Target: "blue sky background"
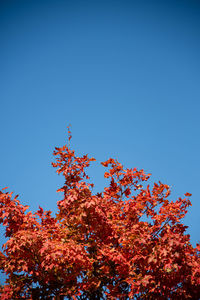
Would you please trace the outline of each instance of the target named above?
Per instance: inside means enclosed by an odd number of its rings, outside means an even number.
[[[0,151],[0,187],[9,186],[9,190],[20,195],[21,203],[30,205],[31,210],[36,211],[39,205],[55,212],[57,200],[62,196],[55,192],[63,181],[51,166],[53,147],[65,144],[67,125],[72,123],[72,144],[79,155],[87,153],[97,159],[89,173],[96,186],[96,191],[100,191],[104,188],[103,168],[98,163],[110,157],[118,158],[126,167],[137,167],[151,173],[153,182],[160,180],[172,187],[172,198],[175,199],[187,192],[192,193],[192,206],[184,221],[189,228],[193,245],[199,241],[199,222],[200,143],[199,139],[200,121],[200,2],[195,0],[181,1],[125,1],[70,1],[52,0],[0,1],[0,106],[1,110],[0,123],[1,142]],[[1,226],[1,244],[3,241]]]

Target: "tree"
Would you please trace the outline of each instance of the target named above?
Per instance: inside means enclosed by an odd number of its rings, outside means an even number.
[[[0,221],[5,227],[5,234],[8,239],[0,253],[0,268],[7,276],[5,285],[0,288],[1,299],[139,299],[200,299],[200,246],[193,247],[190,242],[190,237],[186,233],[186,227],[181,222],[191,204],[189,198],[190,194],[186,193],[184,199],[180,198],[174,202],[169,200],[170,190],[169,186],[160,182],[154,184],[151,189],[148,183],[150,174],[145,174],[143,170],[131,169],[126,169],[115,159],[109,159],[101,164],[108,169],[104,176],[109,179],[109,184],[102,193],[93,194],[93,184],[88,182],[89,178],[85,170],[94,159],[87,156],[77,157],[69,145],[59,148],[55,148],[54,155],[57,161],[51,164],[57,169],[57,173],[63,175],[65,179],[64,186],[58,191],[63,193],[63,199],[57,202],[58,212],[54,218],[50,211],[44,211],[41,207],[34,213],[27,211],[28,207],[21,204],[16,196],[4,189],[0,193]],[[69,130],[68,141],[72,138]]]

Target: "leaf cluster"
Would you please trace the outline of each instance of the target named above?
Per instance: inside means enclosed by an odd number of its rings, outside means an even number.
[[[89,178],[85,169],[96,159],[86,156],[78,157],[68,144],[54,150],[55,162],[51,164],[57,169],[57,173],[63,175],[65,180],[64,185],[58,191],[63,194],[62,199],[57,203],[58,209],[56,216],[52,216],[51,211],[45,211],[40,207],[34,214],[20,203],[17,196],[13,198],[12,194],[3,189],[0,193],[0,221],[5,227],[5,235],[8,239],[0,253],[0,268],[7,276],[5,285],[0,288],[1,299],[148,299],[200,299],[200,246],[192,247],[189,235],[185,234],[186,227],[181,222],[191,204],[189,198],[190,194],[186,193],[184,198],[173,201],[169,200],[170,192],[169,186],[160,182],[154,184],[151,189],[148,183],[150,174],[145,174],[143,170],[131,169],[126,169],[116,159],[109,159],[101,164],[107,169],[104,175],[110,181],[102,193],[93,194],[93,184],[89,183]],[[72,137],[69,133],[69,142]]]

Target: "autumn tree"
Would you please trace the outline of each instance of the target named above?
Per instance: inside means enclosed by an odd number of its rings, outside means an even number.
[[[115,159],[109,159],[101,164],[107,169],[104,175],[110,182],[101,193],[94,194],[93,185],[89,180],[86,169],[94,159],[87,156],[77,157],[68,145],[54,150],[55,162],[51,164],[57,169],[57,173],[63,175],[65,180],[63,187],[57,190],[63,194],[62,199],[57,204],[58,210],[56,216],[52,216],[51,211],[44,211],[41,207],[34,213],[28,210],[28,206],[22,205],[18,199],[6,190],[0,191],[0,221],[5,228],[5,234],[7,240],[0,255],[0,268],[7,276],[6,282],[0,289],[1,299],[132,299],[200,299],[200,246],[193,247],[190,242],[190,238],[186,231],[186,227],[181,222],[191,204],[189,198],[190,194],[186,193],[184,199],[180,198],[174,201],[169,200],[170,192],[169,186],[160,182],[156,183],[150,188],[148,181],[150,174],[145,174],[143,170],[131,169],[126,169]],[[69,142],[71,136],[69,131]]]

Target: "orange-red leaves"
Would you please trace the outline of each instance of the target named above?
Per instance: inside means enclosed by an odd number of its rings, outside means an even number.
[[[90,161],[96,161],[96,159],[92,157],[91,159],[90,157]]]
[[[101,164],[108,168],[104,175],[110,182],[102,193],[93,194],[93,183],[88,183],[89,178],[86,173],[86,169],[94,159],[84,155],[80,157],[76,156],[74,151],[70,149],[71,132],[68,127],[68,145],[55,149],[54,154],[56,161],[53,166],[57,168],[57,173],[64,175],[64,185],[58,191],[63,192],[63,197],[58,203],[58,210],[56,216],[52,216],[50,211],[45,211],[40,207],[36,213],[26,212],[28,207],[22,205],[16,197],[12,198],[12,193],[0,192],[0,221],[5,227],[8,240],[4,245],[3,253],[0,252],[0,269],[9,275],[7,282],[0,290],[1,299],[35,299],[50,298],[59,291],[59,297],[66,295],[74,299],[98,299],[107,295],[107,299],[134,299],[136,295],[141,298],[158,299],[198,299],[200,292],[200,246],[192,247],[189,236],[185,234],[186,226],[182,225],[180,221],[185,215],[190,202],[188,198],[169,201],[170,190],[169,186],[160,182],[154,184],[153,188],[145,184],[151,174],[145,174],[143,170],[131,169],[125,169],[117,160],[109,159]],[[186,192],[185,197],[192,196]]]
[[[105,172],[104,175],[105,178],[109,178],[110,176],[111,175],[107,172]]]
[[[192,196],[193,195],[189,193],[185,193],[185,196],[188,197]]]
[[[101,162],[101,163],[104,167],[108,167],[108,162]]]
[[[2,187],[2,191],[8,189],[8,187],[4,187],[3,189]]]

